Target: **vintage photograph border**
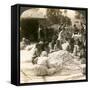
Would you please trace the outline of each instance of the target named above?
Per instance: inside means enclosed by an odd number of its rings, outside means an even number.
[[[17,73],[18,71],[17,76],[17,81],[18,85],[22,86],[23,85],[33,85],[48,84],[52,84],[61,83],[65,83],[80,82],[85,82],[86,81],[87,83],[88,79],[88,8],[74,7],[69,7],[59,6],[55,6],[41,5],[35,5],[31,4],[33,5],[27,4],[16,4],[17,6],[17,64],[18,62],[17,69]],[[61,81],[57,81],[43,82],[38,82],[34,83],[36,82],[32,83],[20,83],[20,8],[22,7],[26,7],[41,8],[48,8],[63,9],[78,10],[85,10],[86,12],[86,79],[82,80],[75,80]]]

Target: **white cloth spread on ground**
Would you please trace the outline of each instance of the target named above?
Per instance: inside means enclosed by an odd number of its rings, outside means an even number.
[[[38,76],[40,73],[40,75],[45,75],[45,78],[46,76],[47,81],[49,77],[49,81],[50,80],[54,80],[54,76],[55,78],[55,80],[63,80],[67,80],[67,76],[69,80],[70,79],[74,80],[74,76],[75,74],[75,79],[79,78],[81,79],[85,78],[82,74],[82,69],[84,68],[82,68],[80,63],[78,61],[77,63],[77,58],[73,55],[67,51],[63,50],[59,50],[61,51],[57,51],[55,52],[49,53],[48,58],[48,60],[45,60],[47,58],[41,58],[44,59],[44,61],[38,61],[39,64],[44,64],[46,65],[45,63],[47,62],[45,61],[49,61],[48,62],[49,69],[47,68],[48,67],[43,65],[41,66],[37,65],[35,70],[37,70],[34,72],[38,71]],[[19,66],[21,66],[21,70],[20,68],[22,74],[20,75],[23,75],[23,71],[27,76],[27,79],[28,78],[30,77],[32,79],[28,79],[28,81],[31,82],[35,81],[36,83],[36,77],[38,82],[38,79],[39,81],[41,76],[39,77],[31,75],[32,73],[32,71],[30,71],[30,68],[34,67],[33,66],[31,63],[31,62],[22,62],[23,60],[21,62],[23,63]],[[30,61],[32,56],[33,56],[34,48],[32,48],[31,51],[28,51],[27,52],[29,52],[28,57],[30,57],[26,60],[29,60]],[[50,76],[50,77],[47,75],[44,74],[48,73],[47,72],[47,69],[49,74],[53,76]],[[23,55],[24,57],[26,53],[27,54],[26,51],[26,49],[24,54],[24,52],[23,50],[24,55],[22,53],[21,58],[22,56]],[[24,79],[25,76],[24,75],[22,79]],[[22,80],[20,81],[24,82],[24,80]],[[22,58],[20,59],[24,59],[26,58]],[[41,81],[43,81],[42,78]],[[30,60],[28,59],[30,58]],[[73,74],[73,78],[72,76]],[[56,73],[53,73],[54,72]]]

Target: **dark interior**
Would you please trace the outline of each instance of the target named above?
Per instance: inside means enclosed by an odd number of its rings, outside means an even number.
[[[37,34],[38,30],[38,20],[36,19],[22,19],[20,22],[21,29],[20,32],[20,39],[22,39],[22,37],[26,37],[25,38],[30,40],[31,41],[37,41],[38,39],[38,32]]]

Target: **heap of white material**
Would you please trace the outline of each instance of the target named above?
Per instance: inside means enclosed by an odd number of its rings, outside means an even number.
[[[48,64],[49,68],[54,68],[58,71],[55,72],[62,70],[63,69],[67,69],[72,72],[69,73],[72,73],[74,71],[78,72],[82,72],[82,68],[79,66],[81,65],[80,62],[76,62],[78,61],[76,57],[67,51],[63,50],[61,50],[59,51],[53,52],[48,55]],[[31,62],[32,61],[33,53],[34,55],[35,46],[35,44],[32,49],[28,51],[29,50],[21,50],[21,56],[20,54],[21,58],[21,62],[22,62],[26,61],[24,62],[28,61]],[[27,68],[27,66],[28,65],[22,64],[21,66],[22,68],[25,67]],[[28,67],[32,67],[32,65],[28,66]]]
[[[54,52],[50,54],[49,55],[49,67],[53,68],[54,67],[58,69],[56,70],[60,70],[67,69],[68,72],[69,70],[71,74],[73,72],[76,73],[80,72],[79,73],[81,72],[82,74],[82,70],[80,62],[78,62],[77,58],[70,53],[66,51],[62,50],[56,52]]]
[[[28,61],[32,61],[32,58],[35,51],[35,48],[36,44],[31,44],[33,45],[29,45],[24,48],[26,49],[20,50],[20,58],[21,62]]]
[[[23,83],[34,82],[38,82],[51,81],[70,80],[78,80],[85,79],[85,77],[82,73],[83,68],[82,64],[79,63],[81,62],[78,62],[76,57],[70,53],[66,51],[62,50],[50,53],[48,56],[48,64],[51,69],[49,70],[51,70],[50,73],[52,73],[54,68],[57,68],[56,71],[57,72],[49,76],[48,75],[43,78],[43,76],[34,76],[34,72],[29,69],[34,66],[32,64],[31,62],[24,62],[26,61],[30,61],[32,58],[34,52],[35,46],[34,44],[34,46],[31,50],[27,51],[29,50],[21,50],[21,56],[20,54],[21,58],[21,63],[20,67],[21,66],[20,70],[21,72],[20,71],[21,75],[20,73],[21,77],[21,81],[19,81]],[[43,73],[42,70],[41,72]]]

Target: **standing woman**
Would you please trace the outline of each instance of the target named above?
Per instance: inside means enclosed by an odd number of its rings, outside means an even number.
[[[62,49],[62,44],[61,46],[63,39],[63,34],[65,30],[64,26],[63,25],[60,29],[60,32],[59,32],[56,45],[58,49],[59,48],[61,51]]]

